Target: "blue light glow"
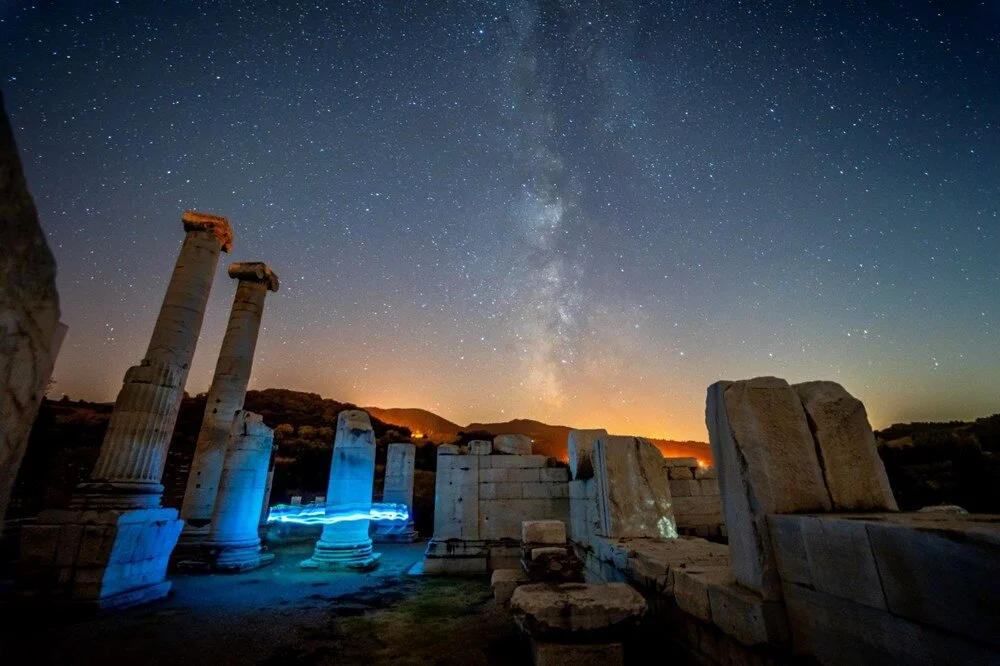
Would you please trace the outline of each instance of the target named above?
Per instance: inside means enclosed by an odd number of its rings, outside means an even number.
[[[327,507],[323,505],[316,505],[296,506],[280,504],[270,508],[267,522],[290,523],[309,525],[330,524],[342,522],[359,520],[388,521],[407,521],[409,517],[408,508],[403,504],[384,503],[386,504],[372,504],[370,508],[349,505],[334,507]]]

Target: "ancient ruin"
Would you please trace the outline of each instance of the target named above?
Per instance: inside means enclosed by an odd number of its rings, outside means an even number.
[[[359,410],[345,410],[339,414],[331,464],[328,489],[325,501],[328,522],[324,525],[321,538],[317,542],[312,557],[302,562],[300,566],[306,568],[368,570],[378,565],[378,554],[373,552],[372,541],[369,535],[370,515],[375,464],[375,444],[373,431],[368,414]]]
[[[165,579],[167,563],[182,526],[175,509],[160,508],[163,466],[220,253],[230,249],[233,235],[225,218],[188,211],[182,216],[185,237],[143,361],[127,370],[91,480],[79,487],[71,508],[42,511],[36,524],[23,528],[20,569],[17,585],[22,598],[51,602],[89,603],[102,607],[130,605],[162,597],[168,593],[171,583]]]
[[[0,97],[0,286],[0,409],[0,535],[3,531],[2,522],[26,448],[29,433],[67,329],[59,324],[59,299],[55,284],[56,268],[54,259],[39,225],[34,203],[29,193],[2,97]]]
[[[411,542],[417,539],[412,513],[415,453],[415,446],[411,443],[392,443],[388,445],[382,504],[393,504],[406,506],[410,516],[406,522],[382,520],[373,522],[374,530],[372,536],[374,543]]]
[[[279,287],[278,277],[262,262],[241,262],[230,264],[228,271],[230,277],[238,280],[228,324],[207,398],[205,413],[191,466],[180,515],[186,524],[180,538],[180,549],[188,553],[208,537],[234,415],[242,408],[252,368],[265,300],[268,291],[277,291]]]

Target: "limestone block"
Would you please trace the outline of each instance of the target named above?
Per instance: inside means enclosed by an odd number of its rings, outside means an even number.
[[[461,451],[459,446],[451,444],[440,444],[437,449],[437,456],[452,455],[459,455]]]
[[[765,645],[780,647],[787,645],[789,641],[789,633],[783,603],[775,601],[764,601],[762,597],[739,586],[730,581],[710,585],[708,590],[712,621],[718,627],[741,643],[748,646]]]
[[[511,599],[511,610],[515,620],[522,631],[534,637],[570,637],[594,633],[607,637],[618,636],[634,628],[646,610],[646,603],[642,596],[627,584],[617,583],[599,585],[578,583],[548,584],[523,584],[515,590]]]
[[[533,482],[536,483],[540,481],[542,470],[537,468],[510,468],[506,470],[508,478],[511,482],[529,483]]]
[[[510,483],[479,483],[479,497],[481,501],[497,499],[520,499],[524,496],[522,490],[523,484],[516,482]]]
[[[795,516],[789,518],[799,521],[801,536],[810,568],[810,576],[814,588],[820,591],[883,610],[887,609],[880,576],[864,522],[839,519],[833,516]]]
[[[548,642],[532,639],[532,656],[534,666],[624,666],[625,662],[623,645],[617,642],[605,643],[593,643],[573,644]]]
[[[479,508],[479,529],[480,539],[511,539],[521,541],[521,523],[525,520],[555,520],[566,521],[569,517],[568,499],[507,499],[481,502]]]
[[[529,577],[520,569],[495,569],[491,577],[491,586],[494,593],[494,597],[497,603],[506,605],[509,601],[515,590],[518,586],[527,582]]]
[[[641,438],[622,436],[598,437],[594,447],[593,461],[596,485],[596,493],[602,536],[619,538],[638,537],[671,538],[677,535],[668,480],[661,453],[648,441]]]
[[[608,436],[607,431],[602,429],[593,429],[591,430],[571,430],[568,436],[568,446],[569,470],[573,479],[587,479],[592,478],[594,473],[592,459],[594,445],[598,438]]]
[[[810,426],[820,453],[823,475],[835,509],[840,511],[861,510],[898,510],[897,505],[891,491],[883,463],[878,454],[873,433],[863,404],[837,383],[826,381],[813,381],[793,386],[808,416]]]
[[[569,499],[582,499],[594,497],[594,481],[587,479],[589,480],[577,480],[571,481],[567,484],[569,489],[568,493]]]
[[[766,519],[768,514],[810,511],[829,511],[831,506],[804,411],[796,392],[784,381],[770,376],[739,382],[718,382],[709,387],[706,411],[706,422],[718,475],[724,513],[737,581],[769,600],[780,599],[781,591]]]
[[[549,467],[539,470],[540,480],[544,482],[549,482],[568,483],[570,479],[569,476],[569,470],[566,468],[561,466],[559,467]]]
[[[785,583],[794,583],[811,587],[813,583],[810,564],[802,535],[799,516],[774,514],[767,518],[777,569],[781,579]]]
[[[685,469],[691,469],[698,466],[698,458],[664,458],[662,463],[668,467],[679,467]]]
[[[560,496],[564,497],[568,494],[557,492],[561,489],[568,490],[563,488],[563,486],[550,483],[525,483],[520,485],[522,486],[522,496],[527,499],[543,499]]]
[[[494,456],[484,457],[481,463],[482,465],[496,469],[513,468],[527,469],[534,468],[543,468],[547,466],[548,457],[541,455],[492,455]]]
[[[532,455],[532,443],[531,438],[526,435],[516,434],[503,434],[495,437],[493,441],[493,450],[498,453],[514,455]]]
[[[900,664],[927,665],[947,662],[933,662],[923,629],[917,624],[883,611],[786,582],[783,586],[783,595],[789,621],[793,653],[801,655],[809,655],[819,663],[846,666],[856,664]]]
[[[669,479],[673,480],[694,479],[694,473],[690,467],[672,467],[668,466],[667,469]]]
[[[677,574],[687,571],[705,571],[715,569],[728,570],[731,565],[729,550],[727,546],[697,538],[679,537],[675,539],[661,540],[638,539],[625,541],[626,547],[619,549],[625,559],[624,564],[614,553],[610,553],[604,548],[599,548],[599,556],[609,561],[613,561],[628,573],[631,579],[637,583],[649,587],[669,596],[673,595],[674,582]]]
[[[480,483],[506,483],[520,481],[514,478],[513,470],[509,468],[494,468],[484,467],[480,469],[478,478]]]
[[[480,575],[488,572],[487,559],[484,555],[483,557],[466,557],[462,558],[448,557],[425,558],[423,562],[423,572],[427,575]]]
[[[709,587],[713,584],[719,584],[728,582],[732,580],[732,572],[727,568],[695,568],[678,570],[673,579],[673,594],[678,607],[688,613],[704,621],[712,621],[712,616],[709,595]]]
[[[565,522],[557,520],[537,520],[535,521],[523,521],[522,526],[521,541],[524,543],[561,545],[567,543]]]
[[[469,455],[488,455],[492,453],[492,442],[483,440],[474,440],[469,443]]]
[[[722,504],[718,495],[701,495],[703,496],[692,497],[678,496],[672,498],[675,515],[704,514],[722,515]]]
[[[996,646],[1000,646],[1000,578],[997,574],[1000,561],[1000,518],[995,517],[989,522],[966,520],[954,515],[951,520],[928,521],[919,523],[919,528],[883,521],[866,521],[865,525],[877,565],[889,610],[893,613],[919,622],[929,624]]]

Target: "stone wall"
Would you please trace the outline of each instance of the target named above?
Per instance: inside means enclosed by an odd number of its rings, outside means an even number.
[[[26,447],[29,433],[54,365],[55,353],[66,330],[59,328],[59,301],[55,283],[56,265],[38,221],[36,209],[28,190],[10,125],[0,96],[0,529]]]
[[[669,482],[678,532],[683,535],[717,539],[726,535],[716,471],[713,467],[701,467],[696,458],[666,458],[664,462],[668,472]]]
[[[508,560],[520,558],[521,522],[528,520],[569,520],[569,470],[549,457],[538,455],[515,455],[493,452],[489,442],[472,442],[469,449],[480,453],[468,453],[452,445],[443,445],[438,448],[434,535],[428,546],[424,566],[426,573],[468,573],[483,572],[511,564]]]

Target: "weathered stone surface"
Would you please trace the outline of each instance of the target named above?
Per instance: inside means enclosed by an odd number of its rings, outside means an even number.
[[[673,592],[676,603],[680,609],[706,622],[712,621],[712,615],[708,589],[713,585],[725,584],[733,581],[733,575],[728,567],[714,567],[710,568],[692,567],[685,569],[679,569],[673,578]]]
[[[353,519],[325,525],[312,557],[299,565],[304,568],[353,569],[367,570],[377,565],[378,556],[373,553],[369,530],[370,521],[367,516],[370,510],[375,463],[375,442],[374,433],[367,413],[360,410],[346,410],[339,413],[331,464],[330,478],[326,498],[326,515],[350,515]]]
[[[412,443],[389,443],[387,453],[382,502],[387,503],[404,505],[411,514],[408,521],[376,521],[372,537],[374,542],[411,542],[417,539],[417,533],[414,528],[413,512],[413,491],[416,448]]]
[[[668,479],[661,454],[649,441],[641,438],[622,436],[598,437],[594,447],[593,463],[596,483],[596,495],[600,521],[600,532],[602,536],[619,538],[634,537],[672,538],[677,536]]]
[[[777,570],[783,583],[795,583],[806,586],[812,587],[812,579],[811,568],[802,535],[799,516],[771,514],[767,519]]]
[[[991,521],[970,521],[958,516],[940,516],[946,520],[915,521],[913,526],[885,521],[864,520],[889,609],[894,614],[935,626],[1000,647],[1000,578],[997,574],[1000,561],[1000,517],[993,516]]]
[[[437,451],[437,456],[448,455],[459,455],[461,452],[459,446],[451,444],[442,444],[438,446]]]
[[[664,458],[664,464],[668,467],[687,469],[696,468],[699,464],[697,458],[691,457],[672,457],[670,458]]]
[[[789,516],[793,520],[799,520],[802,541],[810,568],[810,577],[813,587],[820,591],[880,609],[887,609],[881,580],[864,522],[838,519],[834,516]]]
[[[509,601],[515,590],[518,586],[527,582],[529,577],[520,569],[496,569],[491,576],[491,586],[494,593],[494,598],[498,603],[506,605]]]
[[[708,591],[712,618],[712,622],[730,636],[746,646],[768,645],[775,647],[783,647],[789,643],[789,633],[787,620],[783,603],[775,601],[765,601],[758,595],[728,581],[720,582],[709,586]]]
[[[565,522],[557,520],[542,520],[538,521],[522,521],[522,529],[521,542],[528,544],[543,544],[562,545],[566,543],[566,529]]]
[[[706,423],[709,433],[737,581],[769,600],[781,599],[781,590],[766,520],[768,514],[814,510],[829,511],[831,504],[822,476],[804,410],[796,393],[783,379],[764,377],[740,382],[718,382],[709,387],[706,410]]]
[[[793,385],[802,403],[819,452],[824,479],[836,510],[842,511],[861,510],[897,510],[897,505],[890,488],[884,465],[878,454],[873,434],[864,405],[837,383],[826,381],[815,381]]]
[[[619,643],[586,643],[582,644],[564,643],[553,643],[532,639],[532,654],[534,666],[624,666],[625,662],[623,645]]]
[[[602,539],[598,540],[602,547],[598,549],[600,556],[624,570],[634,583],[668,596],[673,596],[677,575],[688,571],[729,570],[731,566],[729,549],[724,545],[697,538],[679,537],[675,539],[663,540],[637,539],[625,540],[614,546],[613,552],[608,552],[608,546],[612,543]]]
[[[608,436],[607,431],[602,429],[593,429],[589,430],[571,430],[568,436],[568,446],[569,468],[573,480],[585,480],[593,477],[594,471],[592,461],[594,444],[599,438]]]
[[[526,435],[516,434],[503,434],[495,437],[493,441],[493,450],[498,453],[514,455],[528,455],[532,454],[532,443],[531,438]]]
[[[470,540],[479,539],[479,494],[480,488],[479,477],[480,463],[488,458],[484,456],[457,456],[438,448],[435,494],[435,511],[434,538],[438,540],[456,538]]]
[[[492,442],[483,440],[474,440],[469,443],[469,454],[474,455],[487,455],[491,454],[493,445]]]
[[[634,628],[646,610],[646,603],[642,596],[627,584],[617,583],[599,585],[568,583],[553,585],[540,583],[519,586],[514,592],[511,599],[511,610],[515,620],[521,629],[533,637],[569,637],[583,633],[609,638]]]
[[[278,277],[262,262],[231,263],[228,275],[239,280],[212,381],[207,397],[206,406],[191,465],[180,514],[185,523],[181,539],[182,543],[198,543],[207,538],[221,479],[234,416],[243,406],[252,368],[266,295],[269,290],[278,291]]]
[[[273,560],[273,554],[262,558],[258,533],[259,513],[267,483],[268,467],[273,446],[273,431],[265,425],[260,415],[242,410],[236,413],[232,426],[209,532],[205,544],[213,568],[225,571],[247,571]]]
[[[59,299],[56,287],[56,264],[39,223],[36,210],[28,189],[12,131],[0,96],[0,534],[4,516],[26,447],[29,433],[50,376],[65,329],[59,327]]]

